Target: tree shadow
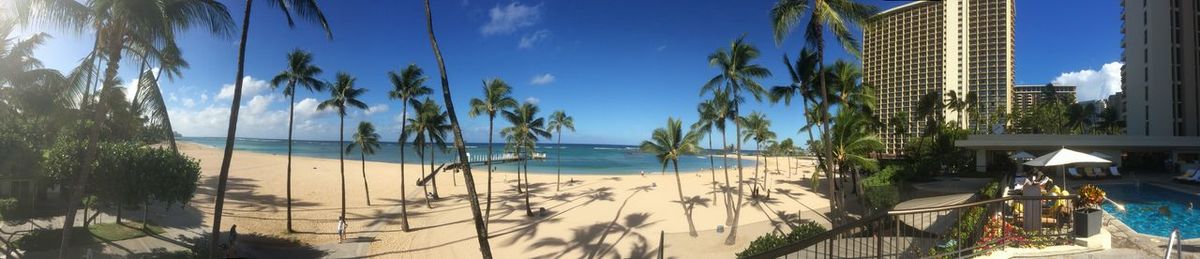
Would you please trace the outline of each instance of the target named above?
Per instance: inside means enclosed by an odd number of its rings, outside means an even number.
[[[255,183],[259,180],[247,178],[231,177],[226,181],[225,203],[231,206],[225,208],[224,211],[249,211],[260,212],[264,211],[273,212],[279,212],[279,207],[283,207],[287,206],[287,199],[269,194],[258,194],[257,189],[261,186]],[[220,179],[216,176],[212,176],[204,179],[202,183],[198,185],[196,193],[208,195],[212,197],[216,197],[216,192],[215,187]],[[308,207],[321,205],[319,203],[300,201],[294,198],[292,200],[293,211],[297,207]]]

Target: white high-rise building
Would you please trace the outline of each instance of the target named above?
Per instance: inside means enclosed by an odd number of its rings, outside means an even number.
[[[1133,136],[1200,136],[1200,90],[1198,86],[1200,74],[1200,29],[1200,0],[1122,0],[1124,9],[1122,14],[1123,26],[1121,30],[1124,37],[1121,44],[1124,50],[1122,58],[1125,64],[1122,71],[1123,113],[1125,118],[1127,134]]]

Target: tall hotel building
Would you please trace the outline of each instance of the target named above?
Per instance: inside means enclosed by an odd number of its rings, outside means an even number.
[[[1125,64],[1122,73],[1123,105],[1127,134],[1133,136],[1200,136],[1200,88],[1198,84],[1200,53],[1200,29],[1200,3],[1195,0],[1124,0],[1120,3],[1124,8],[1122,15],[1123,25],[1121,31],[1124,36],[1121,44],[1124,50],[1122,60]]]
[[[1013,68],[1014,0],[945,0],[941,1],[917,1],[881,12],[871,19],[864,28],[863,47],[863,61],[864,81],[875,87],[878,100],[878,116],[888,122],[896,113],[905,112],[909,117],[908,135],[897,134],[894,127],[881,127],[879,134],[886,146],[886,155],[897,155],[901,153],[907,138],[918,134],[924,127],[924,120],[915,117],[919,98],[931,92],[937,92],[944,98],[952,90],[962,97],[968,92],[975,92],[979,100],[977,123],[969,122],[966,115],[949,110],[940,112],[946,121],[956,121],[962,127],[986,129],[990,127],[981,122],[1003,111],[1010,114],[1014,72]]]

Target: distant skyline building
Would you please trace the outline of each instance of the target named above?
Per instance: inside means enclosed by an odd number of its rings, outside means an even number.
[[[874,16],[863,30],[863,60],[864,82],[874,85],[878,102],[877,112],[881,119],[889,120],[898,113],[907,113],[909,117],[907,133],[897,132],[895,127],[881,127],[879,134],[886,147],[885,154],[900,155],[907,139],[924,129],[924,120],[916,117],[917,104],[921,97],[932,92],[940,94],[945,102],[947,92],[954,91],[961,97],[972,91],[977,95],[979,116],[969,120],[967,114],[948,110],[940,112],[946,122],[958,122],[960,127],[986,129],[991,128],[985,122],[994,118],[999,111],[1010,112],[1014,73],[1013,63],[1014,0],[948,0],[944,1],[918,1],[886,10]]]
[[[1016,113],[1027,112],[1037,105],[1043,98],[1043,92],[1046,91],[1046,85],[1016,85],[1013,89],[1012,107],[1011,112]],[[1064,100],[1076,101],[1076,86],[1058,85],[1053,85],[1056,95]]]
[[[1124,0],[1120,3],[1124,9],[1121,17],[1123,24],[1121,31],[1124,36],[1121,45],[1123,49],[1122,90],[1124,102],[1121,106],[1126,123],[1127,136],[1200,136],[1200,89],[1198,77],[1200,73],[1200,18],[1200,5],[1197,1],[1163,0]]]

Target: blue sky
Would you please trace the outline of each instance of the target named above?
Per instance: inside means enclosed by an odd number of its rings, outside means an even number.
[[[466,117],[467,100],[481,95],[481,80],[499,76],[514,86],[514,98],[537,102],[545,115],[560,108],[575,118],[578,132],[564,134],[564,143],[637,144],[670,116],[694,123],[699,86],[718,72],[709,67],[704,57],[743,34],[763,52],[758,61],[777,75],[759,82],[766,86],[787,84],[781,56],[786,52],[794,56],[802,46],[799,30],[778,46],[772,39],[767,14],[774,1],[637,1],[517,1],[446,0],[433,2],[435,26],[447,64],[455,104],[468,142],[486,142],[487,119]],[[384,74],[414,63],[425,69],[441,103],[436,64],[427,40],[421,1],[321,1],[334,33],[332,42],[314,25],[302,23],[289,30],[280,12],[256,2],[250,30],[246,67],[247,80],[239,125],[240,137],[286,138],[287,101],[264,82],[284,68],[286,52],[298,48],[313,52],[315,63],[326,71],[323,77],[330,79],[341,70],[358,77],[357,86],[369,89],[364,100],[374,109],[355,112],[345,119],[348,126],[365,119],[376,124],[385,139],[395,141],[398,134],[400,104],[385,97],[391,87]],[[1016,82],[1042,85],[1052,81],[1080,85],[1082,98],[1105,95],[1119,88],[1120,38],[1120,1],[1016,1]],[[236,37],[221,38],[195,31],[184,33],[179,41],[191,66],[181,79],[162,83],[175,128],[187,136],[223,136],[228,118],[228,91],[235,76],[237,43]],[[49,67],[68,71],[86,53],[93,36],[37,27],[25,31],[45,31],[56,36],[35,54]],[[297,139],[337,140],[337,117],[311,108],[328,94],[298,94]],[[742,110],[766,112],[780,138],[807,139],[796,131],[803,123],[798,108],[760,102]],[[240,23],[244,2],[222,0]],[[137,63],[124,62],[121,77],[134,78]],[[884,8],[900,5],[902,1],[863,1]],[[839,49],[831,48],[826,59],[849,58]],[[499,120],[497,129],[508,124]]]

